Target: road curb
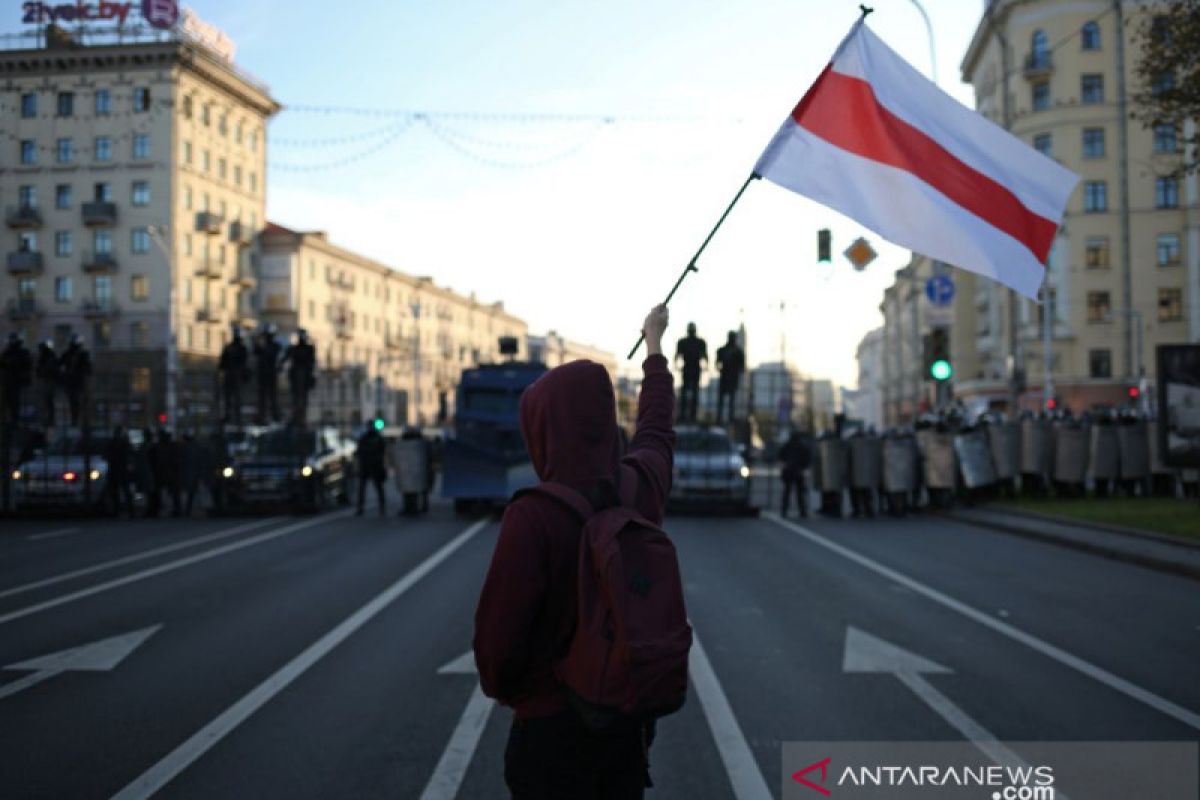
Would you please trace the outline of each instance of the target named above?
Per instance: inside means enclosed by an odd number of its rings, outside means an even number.
[[[1033,520],[1040,520],[1113,534],[1125,536],[1135,539],[1157,542],[1182,548],[1200,551],[1200,540],[1193,541],[1182,537],[1156,533],[1139,529],[1090,521],[1082,521],[1069,517],[1024,509],[994,509],[984,504],[980,510],[996,513],[1008,514]]]
[[[1058,535],[992,519],[982,519],[969,515],[948,511],[941,514],[963,523],[1081,551],[1123,562],[1130,563],[1165,573],[1200,581],[1200,564],[1194,565],[1158,557],[1096,542]],[[1041,516],[1043,520],[1063,524],[1059,519]],[[1038,515],[1022,515],[1032,520],[1037,519]]]

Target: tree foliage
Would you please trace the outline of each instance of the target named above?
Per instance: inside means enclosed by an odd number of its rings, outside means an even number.
[[[1180,159],[1164,165],[1162,171],[1167,174],[1179,175],[1200,170],[1200,160],[1193,145],[1197,144],[1196,125],[1185,126],[1186,121],[1200,122],[1200,0],[1167,0],[1159,5],[1154,5],[1141,19],[1136,27],[1134,40],[1139,52],[1136,68],[1137,83],[1133,94],[1134,108],[1132,117],[1148,127],[1173,126]]]

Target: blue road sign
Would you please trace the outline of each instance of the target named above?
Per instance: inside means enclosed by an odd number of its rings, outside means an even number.
[[[952,278],[947,275],[936,275],[928,279],[925,288],[926,296],[932,304],[939,307],[949,305],[955,296],[955,286]]]

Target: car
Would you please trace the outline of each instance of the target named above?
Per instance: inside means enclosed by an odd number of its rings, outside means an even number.
[[[742,453],[726,428],[714,426],[677,426],[676,431],[673,483],[668,502],[671,507],[695,507],[731,509],[740,513],[753,513],[750,497],[750,470]]]
[[[345,450],[336,430],[332,428],[303,429],[280,427],[262,431],[248,438],[245,448],[217,467],[215,501],[219,510],[267,506],[321,510],[335,503],[348,504],[350,475]]]
[[[38,508],[68,508],[84,511],[107,511],[108,499],[106,488],[108,467],[103,455],[109,443],[108,434],[83,436],[76,431],[59,437],[14,468],[11,473],[11,501],[15,510],[26,510]]]

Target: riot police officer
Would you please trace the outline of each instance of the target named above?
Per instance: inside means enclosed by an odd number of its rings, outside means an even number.
[[[235,325],[232,329],[232,338],[223,348],[219,358],[218,366],[222,379],[224,410],[223,418],[224,422],[241,426],[241,389],[243,381],[248,377],[249,352],[242,338],[240,328]]]
[[[296,341],[285,350],[282,364],[287,363],[290,396],[292,408],[293,421],[302,427],[306,422],[308,394],[315,384],[315,367],[316,357],[315,348],[309,340],[305,329],[298,329]]]
[[[71,426],[78,426],[89,380],[92,372],[92,362],[90,352],[84,347],[82,337],[78,334],[73,334],[69,345],[60,358],[61,379],[67,396]]]
[[[696,422],[697,410],[702,363],[706,365],[708,361],[706,341],[697,336],[697,329],[695,323],[689,323],[687,327],[687,336],[678,341],[675,357],[676,364],[682,360],[682,384],[679,396],[679,411],[678,418],[680,422]]]
[[[725,345],[718,349],[716,356],[716,364],[719,374],[718,397],[716,419],[718,425],[722,420],[722,412],[728,402],[729,421],[733,422],[737,392],[742,375],[745,370],[745,355],[738,343],[736,331],[730,331]]]
[[[269,421],[277,422],[279,418],[277,383],[277,373],[281,347],[275,337],[275,329],[273,325],[262,330],[256,338],[253,349],[256,371],[258,423],[265,424]]]
[[[23,389],[30,384],[33,362],[32,357],[19,333],[10,333],[6,347],[0,355],[0,389],[9,417],[8,421],[14,425],[18,424],[20,418]]]

